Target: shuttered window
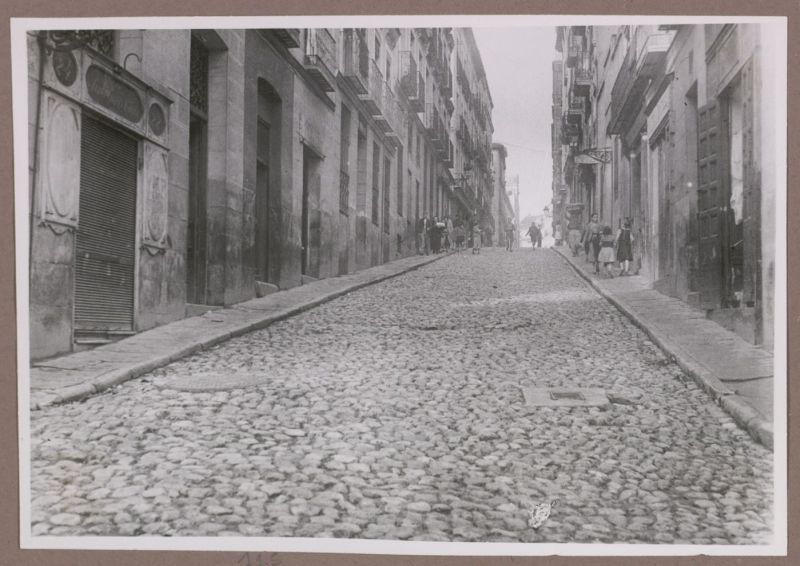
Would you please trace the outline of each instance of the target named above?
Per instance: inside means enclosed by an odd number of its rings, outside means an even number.
[[[138,142],[109,126],[84,114],[82,121],[80,211],[80,223],[75,242],[75,330],[104,331],[133,331],[136,194]]]

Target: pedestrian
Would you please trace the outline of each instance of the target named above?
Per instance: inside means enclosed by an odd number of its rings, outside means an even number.
[[[482,245],[489,247],[493,245],[493,235],[494,233],[491,224],[486,223],[482,231]]]
[[[416,228],[416,239],[417,255],[424,255],[424,236],[426,228],[426,221],[425,216],[418,218]]]
[[[633,237],[631,231],[631,223],[630,219],[626,219],[621,228],[619,229],[615,239],[616,255],[616,259],[620,264],[621,271],[620,275],[630,276],[630,267],[633,260]]]
[[[454,228],[454,224],[449,215],[445,217],[446,232],[448,241],[448,248],[451,249],[454,247],[454,233],[453,235]]]
[[[530,238],[533,249],[535,252],[538,242],[538,247],[541,247],[541,232],[539,228],[534,221],[532,222],[526,234]]]
[[[616,262],[615,252],[614,248],[616,239],[610,226],[604,226],[602,230],[602,234],[600,238],[600,249],[597,258],[597,263],[601,263],[603,264],[606,277],[612,278],[613,274],[610,267]]]
[[[446,226],[445,222],[437,218],[434,225],[438,247],[438,251],[435,253],[440,253],[445,252],[447,248],[446,239]]]
[[[425,214],[423,217],[422,232],[423,246],[424,254],[429,256],[430,250],[430,219]]]
[[[513,247],[514,239],[516,228],[511,218],[507,219],[505,233],[506,231],[506,250],[510,252]]]
[[[554,245],[558,247],[562,245],[562,231],[561,224],[556,224],[554,228]]]
[[[573,217],[568,221],[568,243],[573,257],[577,257],[579,253],[582,234],[580,229],[579,220]]]
[[[594,263],[595,273],[599,273],[598,255],[600,250],[600,240],[603,227],[598,220],[598,213],[593,213],[591,219],[584,232],[583,240],[586,256],[586,260]]]
[[[482,238],[480,226],[476,223],[473,227],[472,234],[473,245],[472,252],[473,254],[480,253],[481,247]]]
[[[462,224],[459,224],[454,227],[455,248],[457,253],[460,253],[464,247],[466,236],[464,228]]]
[[[441,234],[439,228],[438,229],[439,220],[437,216],[434,216],[433,220],[430,224],[429,231],[429,235],[431,250],[433,254],[439,254],[440,245],[441,239],[440,241]]]

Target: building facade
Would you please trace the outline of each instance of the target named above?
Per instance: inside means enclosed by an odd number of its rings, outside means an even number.
[[[31,225],[30,244],[31,357],[38,359],[99,344],[178,319],[319,279],[348,273],[417,253],[418,220],[424,216],[470,216],[475,211],[462,192],[465,155],[456,167],[457,127],[453,69],[467,64],[472,77],[484,74],[477,49],[458,59],[458,29],[151,30],[43,32],[28,36]],[[484,76],[483,127],[474,131],[475,147],[488,156],[491,137],[490,100]],[[472,110],[460,113],[478,122]]]
[[[598,213],[602,222],[615,228],[630,219],[635,239],[635,261],[641,275],[660,291],[704,310],[708,316],[754,343],[772,347],[772,290],[774,285],[775,177],[761,173],[769,168],[761,149],[764,132],[775,125],[767,122],[762,97],[772,95],[760,74],[764,64],[761,31],[758,25],[721,25],[582,27],[559,28],[556,47],[563,57],[553,62],[553,189],[554,221],[565,229],[569,222],[584,225],[590,213]]]
[[[491,116],[493,104],[485,72],[473,33],[470,28],[455,28],[453,32],[454,40],[454,51],[452,59],[452,73],[455,78],[453,89],[453,111],[450,127],[454,142],[453,168],[451,174],[455,186],[454,196],[459,204],[459,221],[471,227],[477,223],[483,229],[483,245],[491,245],[497,238],[495,227],[496,222],[492,206],[494,187],[492,175],[492,140],[493,128]]]
[[[495,241],[496,245],[506,247],[508,236],[506,232],[509,225],[515,222],[516,214],[510,200],[506,180],[506,171],[507,149],[502,143],[492,143],[492,175],[494,188],[491,203],[491,211],[494,217],[494,232],[496,236]]]

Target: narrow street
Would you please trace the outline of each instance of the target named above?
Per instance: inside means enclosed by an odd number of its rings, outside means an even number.
[[[243,336],[81,402],[49,407],[31,414],[33,535],[310,536],[456,541],[753,544],[769,542],[772,504],[771,452],[756,443],[618,311],[580,279],[554,251],[489,249],[479,254],[452,255],[417,270],[355,292],[257,332]],[[523,388],[603,389],[613,402],[595,407],[539,407],[526,404]],[[528,526],[529,506],[558,499],[549,519],[538,530]]]

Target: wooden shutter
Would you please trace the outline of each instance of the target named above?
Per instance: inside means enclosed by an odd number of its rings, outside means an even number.
[[[722,180],[722,135],[720,123],[720,106],[715,100],[698,110],[698,280],[698,289],[701,303],[704,308],[716,308],[720,301],[722,269],[721,230],[723,218],[723,212],[720,201],[723,193]]]
[[[76,331],[133,331],[135,238],[138,142],[116,130],[84,114],[82,121],[81,154],[80,222],[75,245],[75,299],[74,314]]]

